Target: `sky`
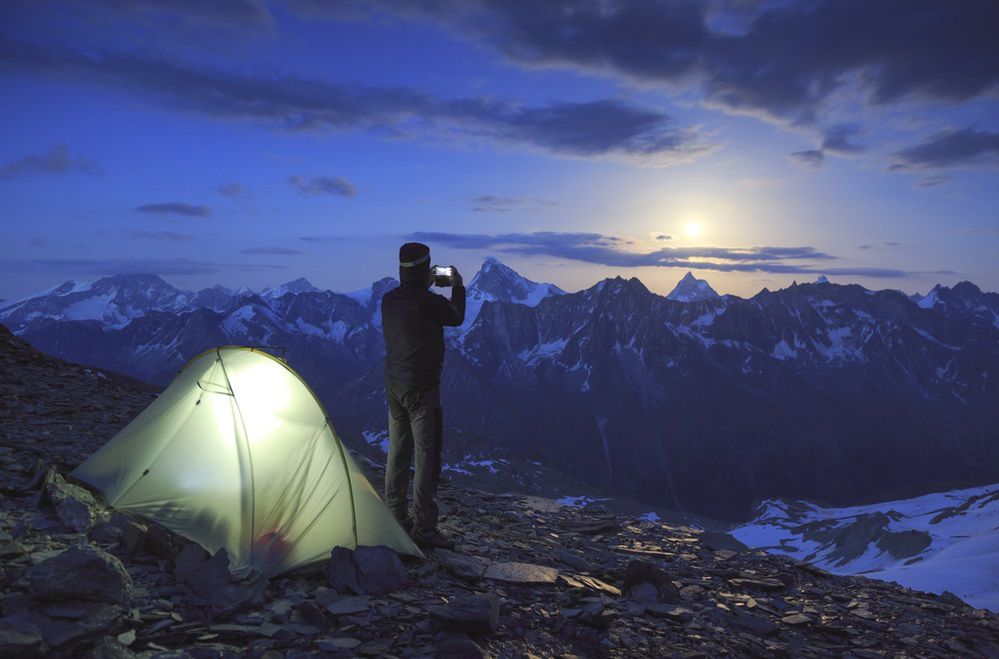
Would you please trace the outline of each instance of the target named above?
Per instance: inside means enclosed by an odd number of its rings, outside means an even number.
[[[467,279],[492,255],[524,275],[573,292],[609,276],[638,277],[653,291],[667,293],[689,269],[721,292],[745,296],[827,276],[833,282],[926,293],[934,284],[971,280],[986,290],[999,291],[999,3],[990,0],[620,1],[451,0],[350,2],[239,0],[4,0],[0,13],[0,298],[15,299],[63,282],[123,273],[154,272],[179,288],[271,286],[303,276],[322,288],[354,291],[397,271],[397,248],[409,239],[428,243],[435,263],[456,265]]]

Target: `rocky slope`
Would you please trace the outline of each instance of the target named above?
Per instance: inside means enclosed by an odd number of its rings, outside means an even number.
[[[152,399],[152,393],[126,378],[44,357],[6,332],[0,332],[0,407],[4,420],[0,450],[0,653],[4,656],[180,657],[259,656],[438,656],[461,657],[652,656],[999,656],[999,617],[989,611],[971,608],[952,595],[935,596],[868,579],[835,575],[798,561],[746,549],[728,535],[609,514],[598,508],[562,506],[551,500],[514,494],[496,495],[443,483],[443,528],[461,538],[454,551],[434,550],[424,562],[403,563],[385,548],[335,549],[329,561],[310,571],[264,580],[257,573],[229,573],[225,553],[212,556],[159,528],[114,512],[61,476],[126,423]]]

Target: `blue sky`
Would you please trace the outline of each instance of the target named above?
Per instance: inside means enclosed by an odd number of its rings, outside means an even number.
[[[95,0],[81,3],[15,0],[0,9],[0,298],[18,297],[65,281],[121,272],[153,271],[184,289],[221,284],[259,288],[303,276],[335,290],[357,289],[395,270],[397,245],[414,236],[426,237],[437,262],[454,263],[470,277],[486,255],[496,256],[527,276],[576,291],[610,275],[638,276],[654,291],[667,292],[689,268],[720,291],[747,296],[826,274],[835,282],[917,291],[966,279],[999,291],[999,8],[993,3],[706,0],[702,2],[324,2]]]

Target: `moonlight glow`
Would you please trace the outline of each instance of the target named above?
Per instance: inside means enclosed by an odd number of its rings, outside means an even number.
[[[683,232],[689,238],[695,239],[701,237],[704,231],[703,224],[699,221],[695,220],[691,220],[684,225]]]

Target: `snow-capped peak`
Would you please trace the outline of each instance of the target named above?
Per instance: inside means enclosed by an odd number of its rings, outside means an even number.
[[[819,275],[816,279],[814,283],[817,284],[825,284],[829,283],[829,282],[828,278],[824,275]]]
[[[271,298],[280,298],[289,293],[297,294],[320,291],[315,286],[304,277],[301,277],[285,283],[274,289],[266,289],[260,294],[264,297]]]
[[[672,300],[683,302],[691,302],[720,297],[705,280],[697,279],[689,270],[667,297]]]
[[[487,257],[467,287],[465,322],[462,327],[468,327],[477,317],[483,302],[490,301],[512,302],[529,306],[536,306],[545,297],[564,294],[563,290],[550,283],[538,283],[524,277],[494,257]]]

